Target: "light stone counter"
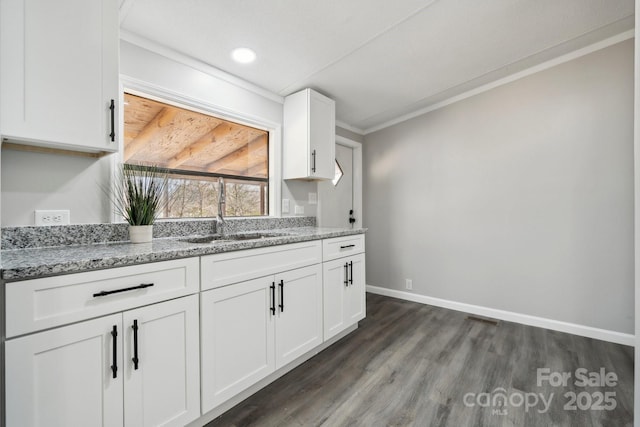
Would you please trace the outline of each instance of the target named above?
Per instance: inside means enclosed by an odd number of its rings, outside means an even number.
[[[365,233],[365,229],[319,228],[311,226],[303,226],[277,229],[265,227],[264,231],[288,233],[284,236],[270,237],[259,239],[234,241],[230,240],[221,240],[208,243],[191,243],[183,241],[186,236],[158,238],[147,244],[132,244],[128,242],[113,242],[93,244],[74,244],[63,246],[1,250],[0,255],[0,268],[2,281],[14,281],[116,267],[233,251],[285,244]],[[251,230],[241,230],[254,232],[262,230],[251,227]],[[235,227],[235,233],[243,227]]]

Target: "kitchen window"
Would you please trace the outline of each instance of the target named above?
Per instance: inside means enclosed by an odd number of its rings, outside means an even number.
[[[124,93],[124,166],[134,168],[140,165],[153,165],[164,169],[170,174],[166,195],[168,202],[160,218],[192,218],[215,217],[217,213],[218,179],[223,177],[226,193],[225,216],[268,216],[269,170],[269,132],[211,115],[129,93]]]

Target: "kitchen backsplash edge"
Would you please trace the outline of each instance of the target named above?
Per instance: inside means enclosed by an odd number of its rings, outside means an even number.
[[[0,249],[5,250],[76,245],[95,244],[128,241],[128,223],[108,223],[106,224],[79,224],[55,226],[28,226],[2,227],[0,231]],[[303,217],[280,217],[229,218],[225,219],[224,228],[225,233],[233,233],[250,231],[300,227],[312,227],[316,225],[316,218],[309,216]],[[214,234],[216,230],[216,223],[215,219],[195,220],[159,220],[154,224],[153,237],[158,238]]]

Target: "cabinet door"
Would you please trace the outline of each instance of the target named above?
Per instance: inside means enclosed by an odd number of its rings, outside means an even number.
[[[276,350],[276,369],[280,368],[323,342],[322,307],[322,268],[320,263],[311,266],[279,274],[275,276],[277,291]]]
[[[324,324],[324,340],[331,338],[365,317],[365,254],[358,254],[353,256],[339,259],[323,263],[323,302]]]
[[[4,136],[13,139],[88,151],[117,151],[118,143],[111,140],[111,99],[117,109],[119,102],[118,77],[118,0],[1,0],[0,5],[0,93],[0,125]],[[114,110],[114,128],[118,121]]]
[[[314,91],[310,91],[309,120],[309,131],[311,163],[310,176],[316,178],[333,179],[335,175],[335,102],[332,100]]]
[[[365,254],[363,253],[351,257],[346,260],[349,262],[349,285],[346,289],[346,297],[344,301],[344,310],[346,322],[346,327],[350,326],[365,318],[366,312],[366,302]]]
[[[117,314],[6,341],[5,347],[6,355],[6,423],[7,427],[44,426],[48,427],[89,426],[121,426],[123,417],[123,384],[124,370],[122,366],[122,315]],[[112,358],[116,344],[116,361]],[[115,338],[111,335],[114,328],[117,333]],[[114,379],[112,366],[117,368]]]
[[[124,386],[125,426],[182,426],[200,416],[199,373],[199,329],[198,296],[193,295],[125,312],[122,317],[125,330],[125,370],[127,377]],[[136,355],[136,340],[137,342],[137,368],[134,359]],[[137,341],[135,335],[134,325],[137,325]]]
[[[348,326],[347,323],[345,310],[348,286],[349,284],[349,265],[346,258],[343,258],[323,263],[323,302],[324,324],[324,340],[327,340],[342,331]]]
[[[274,333],[275,318],[271,311],[275,308],[275,289],[273,275],[203,292],[201,296],[201,311],[202,391],[202,403],[203,413],[212,409],[268,375],[275,370]]]
[[[305,89],[285,97],[284,108],[283,159],[283,179],[333,179],[335,175],[335,102],[321,94],[311,89]]]

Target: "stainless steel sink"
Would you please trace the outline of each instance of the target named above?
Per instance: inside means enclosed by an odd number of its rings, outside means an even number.
[[[248,232],[244,233],[239,233],[223,235],[217,235],[199,236],[179,239],[184,242],[191,243],[205,244],[209,243],[227,241],[234,241],[255,240],[278,237],[282,237],[291,235],[290,233],[280,232]]]
[[[211,243],[215,241],[221,241],[225,240],[222,235],[209,235],[207,236],[199,236],[180,239],[179,240],[183,242],[192,243],[198,243],[202,244]]]

